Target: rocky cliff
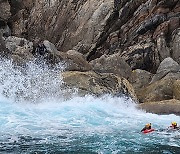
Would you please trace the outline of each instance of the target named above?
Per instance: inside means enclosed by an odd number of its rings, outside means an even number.
[[[43,55],[45,60],[52,64],[57,63],[63,60],[70,64],[66,71],[93,71],[97,73],[112,73],[118,76],[123,77],[129,80],[133,86],[140,102],[159,101],[173,98],[178,95],[173,86],[180,77],[179,73],[180,55],[179,49],[180,47],[180,0],[89,0],[0,0],[0,30],[3,36],[0,38],[1,54],[8,55],[16,61],[30,60],[38,54]],[[40,42],[42,43],[45,39],[50,42],[45,41],[45,47],[48,54],[35,53],[40,50],[36,50]],[[19,47],[15,48],[10,47],[8,42],[14,40]],[[17,43],[17,39],[7,38],[14,36],[28,40]],[[17,53],[21,48],[21,54]],[[160,97],[156,96],[160,93]]]
[[[129,0],[103,0],[98,1],[90,0],[82,0],[78,1],[72,0],[66,0],[62,1],[54,0],[17,0],[15,1],[9,0],[9,4],[5,0],[1,2],[5,6],[6,6],[2,14],[2,19],[5,19],[12,31],[12,35],[15,35],[19,37],[24,37],[32,41],[37,41],[46,39],[55,44],[58,50],[65,52],[71,49],[74,49],[86,55],[88,61],[90,61],[98,58],[105,54],[110,55],[115,53],[119,53],[133,69],[142,69],[154,73],[162,60],[168,57],[172,57],[175,61],[180,62],[179,58],[180,56],[178,51],[179,39],[179,30],[180,22],[179,18],[180,14],[180,0],[135,0],[137,1]]]

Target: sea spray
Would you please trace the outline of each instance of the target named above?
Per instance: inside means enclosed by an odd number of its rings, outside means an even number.
[[[15,67],[10,60],[1,61],[0,70],[0,149],[0,153],[86,153],[143,153],[147,152],[158,153],[178,153],[180,149],[179,132],[174,132],[170,133],[165,131],[157,131],[159,130],[167,128],[173,120],[180,124],[180,116],[170,115],[157,115],[138,110],[135,103],[130,98],[120,97],[112,97],[111,95],[107,95],[97,98],[98,97],[88,96],[80,97],[72,93],[71,99],[65,99],[64,94],[68,89],[64,90],[60,87],[63,83],[60,76],[61,69],[51,69],[45,65],[41,65],[34,63],[29,63],[23,71]],[[156,131],[150,134],[145,135],[140,132],[144,124],[151,122]]]
[[[71,152],[73,151],[79,153],[90,152],[88,153],[95,152],[110,153],[114,151],[119,152],[145,152],[147,149],[156,152],[162,152],[163,149],[169,149],[169,151],[178,150],[180,147],[180,143],[177,139],[179,133],[177,132],[172,133],[162,132],[153,132],[155,133],[144,135],[139,132],[146,122],[151,122],[153,127],[158,130],[168,127],[172,120],[172,119],[180,123],[179,117],[174,115],[165,115],[161,116],[155,114],[145,113],[136,109],[135,104],[129,100],[122,98],[118,98],[109,96],[105,96],[101,98],[95,98],[91,96],[86,96],[84,97],[74,97],[73,99],[60,102],[58,100],[54,102],[47,102],[35,104],[30,104],[7,102],[0,102],[1,106],[0,111],[1,136],[0,139],[2,148],[0,149],[7,151],[8,147],[12,151],[16,150],[18,152],[35,152],[39,151],[43,152],[44,149],[49,152]],[[20,148],[24,145],[26,148],[22,149]]]
[[[63,97],[70,89],[66,89],[64,90],[60,87],[64,84],[63,83],[61,76],[61,72],[62,72],[64,68],[64,64],[59,64],[53,67],[54,68],[50,67],[49,66],[42,62],[36,62],[36,60],[32,62],[27,63],[24,67],[21,67],[13,64],[12,60],[1,59],[0,64],[0,94],[10,99],[15,102],[23,102],[38,103],[43,102],[48,99],[50,102],[54,99],[62,99]]]

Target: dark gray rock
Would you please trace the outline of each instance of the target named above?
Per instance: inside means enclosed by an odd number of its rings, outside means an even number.
[[[166,58],[163,60],[158,68],[158,69],[156,73],[153,77],[151,83],[155,82],[163,78],[169,73],[175,73],[180,72],[180,65],[171,58],[169,57],[167,58]]]
[[[34,59],[34,57],[32,53],[33,49],[33,43],[23,38],[19,38],[14,36],[10,36],[6,38],[5,41],[6,48],[9,49],[10,53],[9,52],[9,56],[13,61],[14,63],[20,66],[25,66],[27,62],[33,61]]]
[[[166,38],[165,37],[163,33],[162,36],[161,34],[158,38],[157,36],[157,43],[156,41],[157,48],[157,52],[159,56],[160,57],[158,57],[160,62],[164,60],[165,58],[170,57],[170,50],[167,46]]]
[[[157,63],[159,63],[156,56],[154,48],[154,44],[152,43],[148,43],[142,44],[140,43],[133,46],[129,46],[127,50],[124,51],[121,55],[121,56],[130,66],[133,70],[138,69],[147,70],[145,71],[155,70]]]

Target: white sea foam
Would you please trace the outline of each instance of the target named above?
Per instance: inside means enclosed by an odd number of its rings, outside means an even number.
[[[144,112],[136,108],[136,104],[130,99],[122,97],[113,97],[108,95],[98,98],[91,96],[80,97],[75,95],[70,99],[66,100],[63,95],[65,91],[61,87],[62,83],[61,76],[61,68],[51,70],[45,65],[38,65],[34,63],[31,63],[26,66],[26,70],[15,69],[11,61],[1,61],[0,64],[0,139],[1,143],[8,145],[13,142],[18,143],[29,139],[30,137],[35,138],[31,144],[37,143],[52,143],[57,142],[62,144],[60,145],[66,148],[68,144],[72,149],[77,142],[81,142],[82,146],[91,146],[96,152],[103,153],[109,152],[114,153],[121,151],[124,152],[135,150],[136,152],[148,145],[156,148],[156,144],[163,146],[170,146],[178,148],[180,147],[180,143],[177,139],[179,132],[174,133],[160,132],[156,132],[148,135],[141,134],[140,131],[145,124],[151,122],[153,127],[157,130],[168,127],[173,120],[180,124],[180,120],[179,116],[173,115],[158,115]],[[26,137],[22,139],[21,136],[25,136]],[[63,140],[58,138],[59,135]]]

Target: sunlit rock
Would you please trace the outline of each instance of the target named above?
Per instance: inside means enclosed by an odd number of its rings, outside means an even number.
[[[122,78],[121,78],[110,73],[104,73],[86,72],[82,72],[73,71],[69,72],[63,72],[62,74],[63,80],[65,83],[65,85],[71,88],[77,88],[79,92],[80,95],[92,94],[98,96],[104,95],[107,94],[111,94],[115,96],[118,96],[123,94],[126,95],[130,96],[134,99],[137,100],[135,95],[134,90],[132,86],[126,79]]]

